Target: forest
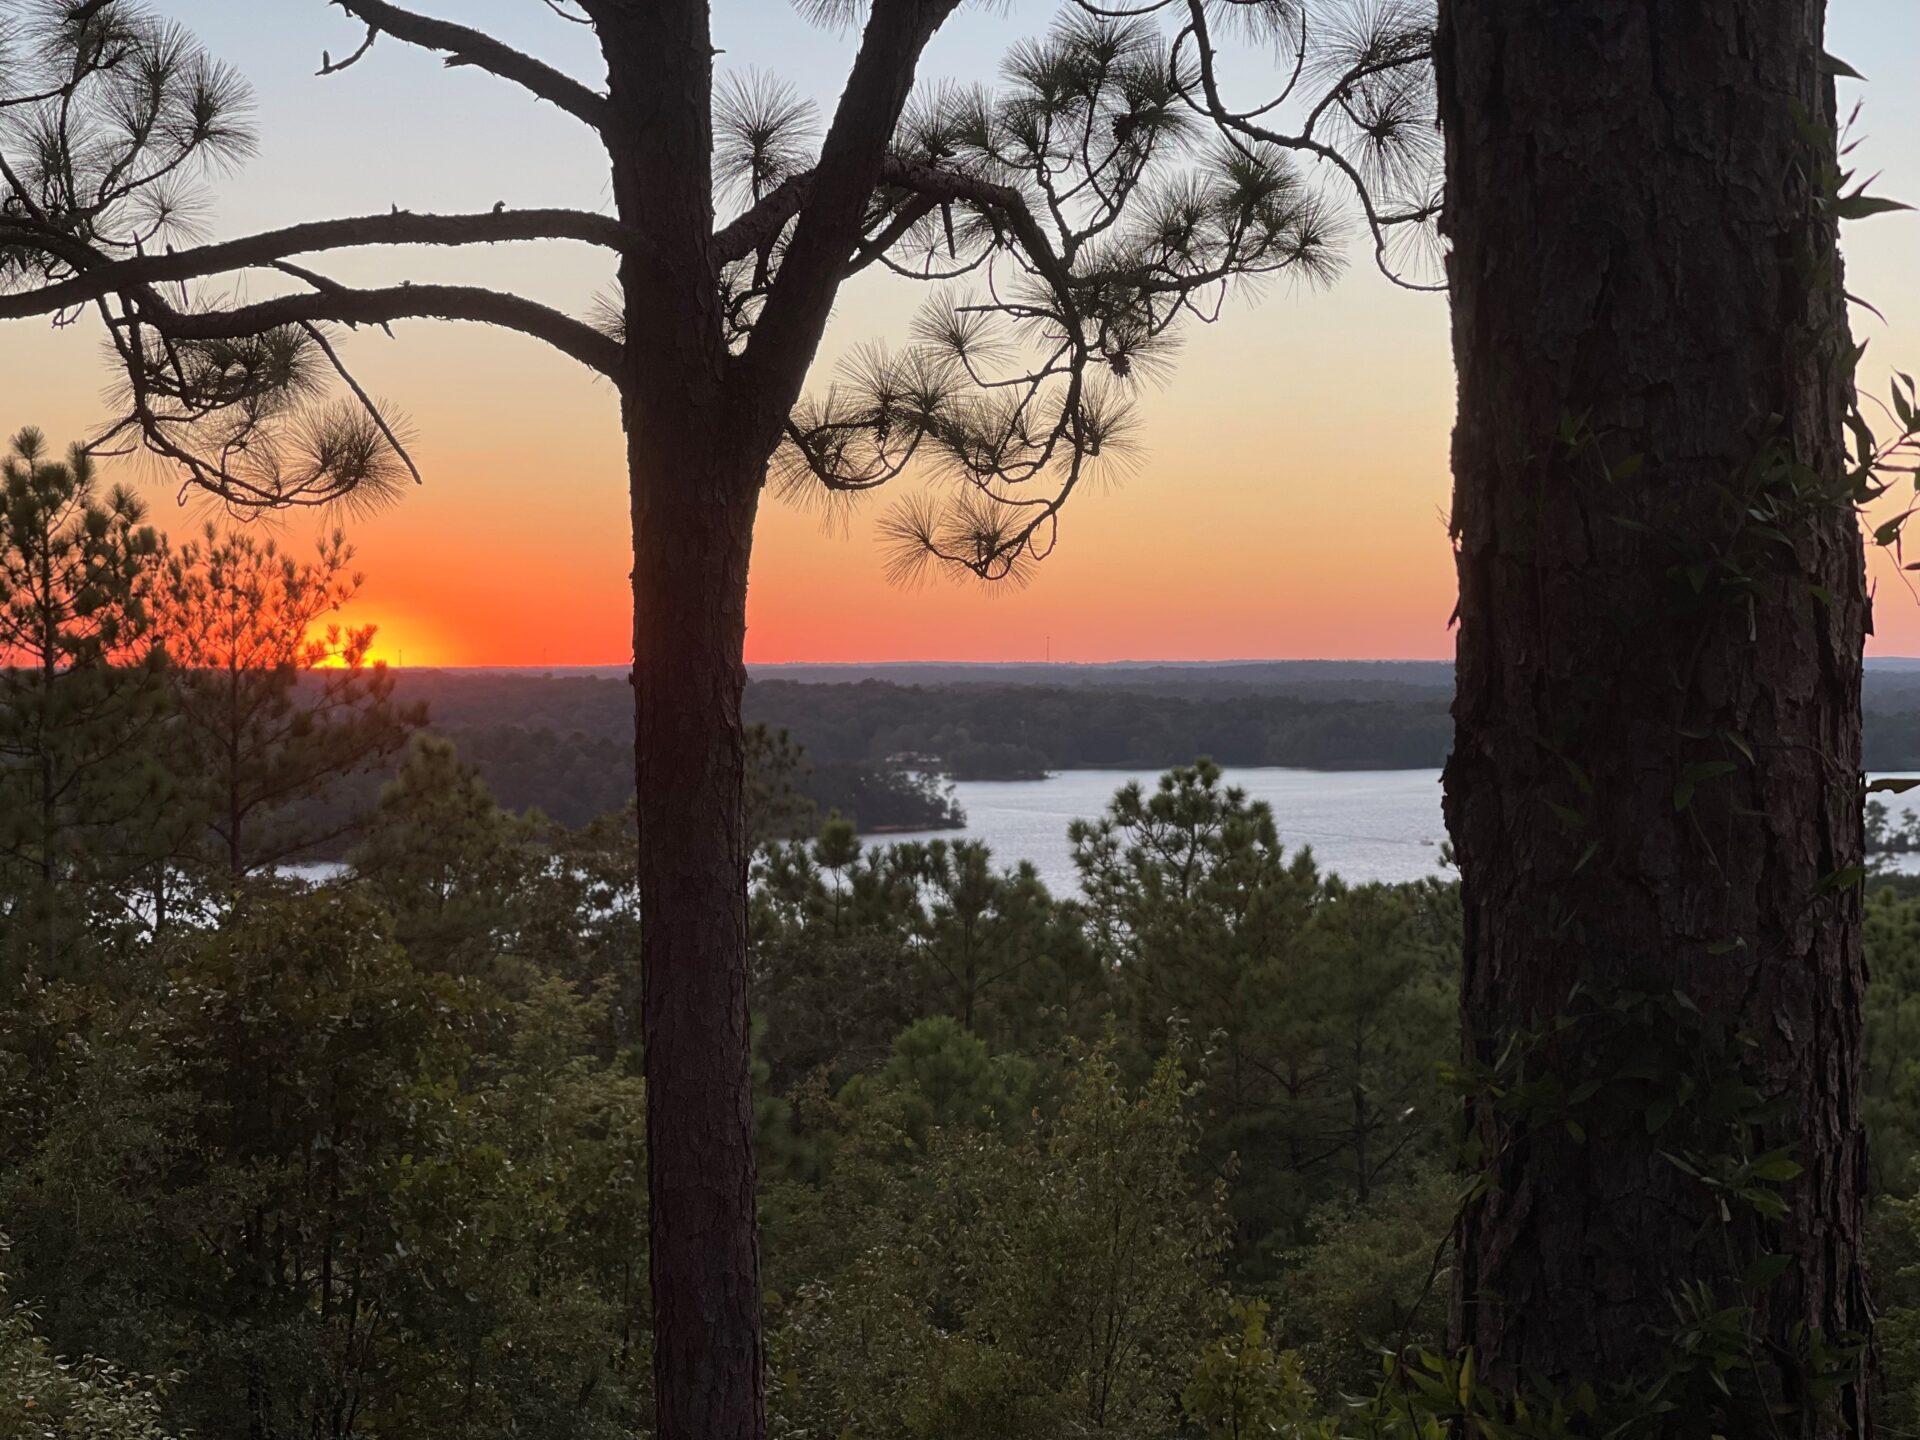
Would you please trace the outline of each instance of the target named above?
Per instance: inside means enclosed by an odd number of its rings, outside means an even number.
[[[0,671],[0,955],[15,1002],[0,1022],[0,1197],[8,1294],[0,1363],[61,1437],[619,1436],[645,1431],[652,1401],[643,1089],[633,981],[635,816],[618,795],[579,825],[501,801],[462,746],[469,716],[512,717],[518,736],[585,714],[580,681],[396,675],[366,660],[373,636],[325,624],[359,580],[341,536],[301,558],[243,530],[175,543],[153,531],[138,500],[29,431],[15,438],[0,545],[8,647],[39,662]],[[1462,1148],[1458,1005],[1462,911],[1457,880],[1351,885],[1277,842],[1276,819],[1202,759],[1116,793],[1071,830],[1079,893],[1061,896],[976,843],[863,844],[849,818],[816,805],[809,753],[791,732],[751,731],[753,1056],[772,1434],[950,1438],[1107,1433],[1148,1439],[1397,1435],[1411,1403],[1378,1380],[1382,1352],[1442,1361]],[[1874,1140],[1872,1258],[1889,1414],[1920,1425],[1920,1076],[1920,882],[1885,875],[1869,890],[1866,1105]],[[892,726],[885,695],[918,707],[949,690],[768,681],[755,686]],[[1689,1157],[1695,1122],[1661,1113],[1660,1080],[1630,1064],[1616,1104]],[[1725,1157],[1750,1204],[1769,1205],[1795,1166],[1773,1151]],[[1676,996],[1640,998],[1666,1017],[1684,1074],[1701,1065]],[[317,886],[282,869],[324,845],[349,864]],[[966,685],[980,711],[1003,712],[1017,688]],[[1601,1043],[1615,1016],[1578,1014]]]
[[[435,732],[452,739],[509,809],[537,808],[563,823],[578,826],[629,802],[634,784],[631,687],[624,676],[410,670],[393,672],[397,697],[427,710]],[[829,753],[810,744],[797,782],[820,815],[838,810],[865,831],[949,829],[961,819],[933,777],[947,768],[936,762],[927,770],[899,762],[899,752],[864,747]],[[752,720],[774,732],[791,728],[776,712]]]
[[[1351,886],[1276,842],[1275,817],[1202,762],[1117,791],[1108,809],[1072,827],[1081,894],[1063,897],[974,844],[863,845],[843,819],[802,840],[765,840],[753,864],[755,1096],[774,1434],[971,1439],[986,1416],[1007,1436],[1306,1437],[1397,1434],[1378,1354],[1441,1355],[1461,1148],[1456,1005],[1461,919],[1457,881]],[[7,1216],[10,1319],[0,1329],[0,1363],[62,1436],[302,1435],[623,1436],[645,1430],[650,1397],[643,1114],[631,976],[619,962],[635,924],[631,819],[615,813],[578,830],[504,809],[450,742],[417,729],[355,838],[347,873],[317,888],[226,864],[214,823],[175,867],[206,877],[167,917],[121,905],[140,837],[94,832],[80,866],[50,882],[14,837],[0,905],[46,924],[7,929],[8,982],[20,997],[0,1024],[0,1212]],[[1871,1250],[1889,1421],[1920,1425],[1920,1095],[1920,885],[1890,878],[1868,893],[1867,1111],[1874,1142]],[[1660,1111],[1659,1078],[1616,1101],[1688,1156],[1690,1121]],[[791,814],[797,750],[768,764],[757,814]],[[1763,1201],[1792,1176],[1777,1155],[1743,1156],[1744,1190]],[[14,756],[36,693],[15,690],[5,713]],[[13,765],[7,813],[20,816],[37,767]],[[175,769],[176,794],[217,788],[217,775]],[[1649,996],[1686,1046],[1685,1010]],[[288,766],[305,742],[287,739],[262,768]]]

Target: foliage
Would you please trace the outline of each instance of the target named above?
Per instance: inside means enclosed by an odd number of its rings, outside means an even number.
[[[981,842],[933,842],[904,854],[922,899],[913,955],[931,990],[925,1003],[932,1009],[955,1016],[966,1031],[994,1034],[1003,1044],[1033,1046],[1069,1014],[1085,1020],[1084,1001],[1104,990],[1097,963],[1081,937],[1077,914],[1056,906],[1031,864],[1025,861],[1011,871],[995,871],[989,849]]]
[[[498,807],[475,768],[461,761],[450,741],[417,733],[410,743],[396,778],[385,789],[350,859],[394,919],[397,937],[417,964],[466,974],[486,966],[507,942],[505,934],[547,857],[539,841],[539,821],[511,816]]]
[[[949,1017],[938,1015],[914,1022],[894,1040],[891,1057],[878,1069],[857,1075],[840,1090],[840,1101],[857,1112],[877,1108],[911,1145],[924,1148],[933,1132],[963,1128],[985,1132],[1016,1133],[1024,1129],[1040,1097],[1041,1073],[1035,1062],[1022,1054],[992,1054],[984,1042]]]
[[[1181,1385],[1221,1310],[1216,1263],[1224,1230],[1218,1187],[1195,1181],[1184,1163],[1192,1142],[1177,1062],[1161,1064],[1141,1092],[1132,1092],[1103,1050],[1082,1056],[1067,1073],[1058,1111],[1015,1141],[964,1123],[930,1130],[922,1162],[893,1165],[858,1212],[862,1247],[836,1283],[816,1285],[799,1297],[776,1338],[776,1432],[965,1438],[987,1422],[1011,1435],[1041,1437],[1073,1432],[1152,1437],[1174,1424]]]
[[[1870,1155],[1879,1191],[1896,1195],[1905,1193],[1920,1176],[1912,1170],[1913,1159],[1920,1154],[1920,1060],[1916,1059],[1916,1037],[1920,1037],[1920,899],[1891,886],[1875,886],[1863,905],[1863,939],[1871,975],[1866,997],[1867,1019],[1862,1067]]]
[[[746,728],[747,780],[743,802],[744,820],[752,844],[756,849],[765,842],[803,838],[811,833],[817,820],[818,803],[804,791],[808,768],[804,752],[786,730],[755,723]]]
[[[5,1208],[19,1226],[19,1273],[60,1335],[99,1340],[119,1358],[180,1372],[167,1411],[196,1433],[403,1435],[425,1421],[473,1435],[625,1435],[645,1392],[644,1287],[632,1270],[644,1236],[639,1082],[605,1052],[606,1002],[553,978],[510,992],[415,969],[370,901],[343,890],[249,895],[217,930],[172,942],[170,976],[154,1002],[50,990],[11,1026],[5,1056],[33,1082],[7,1114]]]
[[[385,664],[369,660],[374,627],[346,630],[326,619],[356,593],[361,579],[349,570],[354,553],[338,530],[322,540],[313,559],[301,562],[245,529],[222,534],[209,526],[203,538],[169,551],[156,595],[157,633],[167,652],[185,769],[200,782],[192,817],[205,830],[183,836],[183,859],[232,880],[253,874],[349,831],[353,817],[294,812],[296,802],[313,799],[338,779],[397,751],[409,730],[425,722],[425,711],[396,705]]]
[[[1378,1384],[1380,1355],[1444,1345],[1452,1266],[1451,1230],[1460,1190],[1459,1179],[1438,1165],[1428,1164],[1374,1193],[1365,1205],[1346,1199],[1326,1202],[1308,1214],[1309,1241],[1283,1257],[1275,1287],[1276,1335],[1299,1354],[1304,1375],[1315,1391],[1326,1397],[1367,1394]]]
[[[965,819],[946,781],[935,773],[910,769],[888,759],[865,763],[824,763],[813,767],[807,785],[817,808],[826,812],[841,812],[872,832],[958,828]]]
[[[145,837],[169,795],[145,739],[159,720],[161,701],[149,640],[148,598],[157,540],[139,500],[125,487],[100,494],[93,460],[83,447],[73,446],[63,460],[49,456],[42,433],[28,428],[17,435],[0,477],[0,777],[0,944],[9,971],[73,963],[95,912],[129,921],[115,889],[152,858]]]
[[[1305,1436],[1315,1420],[1314,1394],[1303,1374],[1299,1358],[1291,1352],[1275,1352],[1267,1335],[1268,1305],[1258,1300],[1235,1300],[1228,1311],[1238,1330],[1231,1327],[1201,1353],[1192,1377],[1181,1394],[1185,1415],[1212,1440],[1250,1440],[1257,1436]]]
[[[1892,1436],[1911,1433],[1920,1427],[1920,1196],[1909,1186],[1878,1197],[1871,1218],[1869,1261],[1877,1307],[1875,1345],[1882,1378],[1882,1403],[1878,1420]]]
[[[0,1377],[0,1440],[170,1440],[172,1433],[163,1423],[160,1393],[153,1379],[125,1375],[109,1364],[89,1357],[69,1361],[55,1354],[35,1326],[35,1316],[29,1307],[6,1302],[4,1288],[0,1289]]]
[[[1426,887],[1347,887],[1321,877],[1309,850],[1285,855],[1269,808],[1222,784],[1219,766],[1205,760],[1167,773],[1151,795],[1136,784],[1121,789],[1104,817],[1071,828],[1095,945],[1118,976],[1119,997],[1141,1043],[1153,1054],[1178,1030],[1206,1038],[1202,1106],[1209,1122],[1203,1149],[1221,1170],[1233,1154],[1259,1153],[1266,1161],[1234,1187],[1241,1261],[1263,1274],[1275,1249],[1294,1245],[1311,1205],[1343,1192],[1364,1205],[1375,1186],[1439,1145],[1444,1119],[1432,1082],[1448,1052],[1448,991],[1457,943],[1441,906],[1445,890]]]

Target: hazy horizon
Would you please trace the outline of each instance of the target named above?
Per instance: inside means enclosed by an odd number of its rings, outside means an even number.
[[[1138,657],[1092,661],[1001,659],[960,659],[936,656],[857,660],[746,661],[748,672],[775,669],[845,670],[939,668],[1074,670],[1152,668],[1217,669],[1257,666],[1309,665],[1406,666],[1452,666],[1452,657],[1382,656],[1255,656],[1197,659],[1170,657]],[[623,672],[631,666],[630,660],[592,661],[560,663],[406,663],[388,658],[385,662],[390,668],[448,672],[552,673],[567,672]],[[1866,655],[1867,668],[1920,666],[1920,655]]]

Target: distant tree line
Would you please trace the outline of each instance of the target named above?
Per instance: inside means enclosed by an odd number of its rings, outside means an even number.
[[[1314,701],[1288,695],[1249,693],[1185,696],[1114,687],[1096,689],[985,685],[899,686],[873,681],[844,686],[765,681],[750,685],[745,706],[750,717],[785,725],[819,761],[870,759],[901,753],[936,755],[959,777],[1012,778],[1059,768],[1156,768],[1208,753],[1227,766],[1277,765],[1332,769],[1436,768],[1444,759],[1449,735],[1446,698],[1384,701]]]
[[[1448,738],[1447,691],[1405,689],[1386,699],[1358,699],[1213,686],[1200,681],[1187,694],[1121,684],[1060,686],[980,681],[908,686],[874,679],[842,684],[763,679],[748,684],[745,718],[791,731],[817,767],[926,757],[957,779],[1021,778],[1063,768],[1164,768],[1205,752],[1227,766],[1282,765],[1327,769],[1436,768],[1444,759]],[[569,746],[597,740],[632,748],[624,678],[494,672],[409,671],[399,678],[401,694],[429,704],[436,729],[460,737],[462,753],[486,769],[504,804],[519,800],[512,739],[478,737],[494,729],[560,736]],[[592,772],[601,761],[616,763],[609,749],[579,767]]]
[[[494,671],[410,670],[395,673],[396,693],[431,717],[431,731],[455,742],[464,761],[475,766],[502,807],[515,811],[537,810],[560,824],[576,828],[627,808],[633,795],[634,757],[630,688],[625,677]],[[814,817],[838,811],[864,832],[951,829],[963,823],[963,814],[936,779],[879,757],[819,757],[809,749],[786,767],[811,806],[803,831],[810,830]],[[347,783],[342,792],[359,805],[370,804],[395,771],[392,762]],[[330,859],[344,853],[344,842],[323,852]],[[755,735],[768,727],[749,726]]]
[[[1192,661],[1069,663],[975,662],[793,662],[749,664],[749,682],[788,680],[816,684],[851,684],[870,679],[898,685],[942,686],[960,684],[1016,685],[1076,689],[1125,689],[1186,696],[1234,693],[1285,693],[1302,699],[1335,700],[1425,699],[1452,696],[1454,667],[1450,661],[1382,660],[1281,660],[1277,661]]]
[[[1160,769],[1206,754],[1224,765],[1348,769],[1439,768],[1450,744],[1449,691],[1411,684],[1334,687],[1320,671],[1247,670],[1255,679],[1222,680],[1210,669],[1121,672],[1058,686],[1030,680],[1041,668],[1030,667],[1012,684],[980,679],[923,684],[756,679],[746,689],[748,721],[788,732],[807,757],[798,782],[821,815],[837,809],[865,832],[934,829],[960,823],[952,801],[918,775],[923,766],[960,781],[1030,779],[1072,768]],[[623,676],[422,670],[401,673],[397,693],[429,707],[434,731],[452,738],[506,808],[535,809],[574,827],[625,806],[632,773],[631,719]],[[1873,771],[1920,770],[1920,686],[1885,672],[1868,676],[1866,764]]]
[[[474,725],[440,722],[436,715],[432,730],[456,743],[463,758],[475,766],[506,809],[520,811],[537,810],[560,824],[577,827],[628,807],[634,767],[630,720],[621,716],[613,734],[596,733],[573,725],[558,727],[504,721]],[[956,828],[964,823],[964,814],[936,777],[893,764],[861,762],[814,763],[804,755],[794,757],[792,781],[807,802],[805,831],[817,816],[839,812],[865,833]],[[388,776],[376,773],[358,783],[359,799],[369,800]],[[751,726],[764,746],[769,726]],[[760,752],[750,748],[750,764]]]

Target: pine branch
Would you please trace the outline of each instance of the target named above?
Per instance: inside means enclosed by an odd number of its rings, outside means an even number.
[[[559,208],[444,215],[403,212],[305,223],[247,237],[160,254],[111,261],[69,236],[30,224],[0,223],[0,244],[47,249],[83,272],[74,278],[29,291],[0,296],[0,319],[21,318],[71,308],[133,286],[203,278],[252,266],[268,265],[293,255],[371,245],[410,245],[456,246],[519,241],[571,239],[620,251],[638,242],[636,235],[617,221],[592,213]]]
[[[880,184],[908,191],[933,204],[961,202],[1001,216],[1037,270],[1046,277],[1064,301],[1072,290],[1072,276],[1019,190],[945,167],[890,156],[881,163]],[[818,168],[789,177],[716,233],[712,242],[715,260],[722,264],[743,259],[774,239],[812,201]]]
[[[769,191],[745,211],[715,233],[712,241],[713,259],[722,264],[743,259],[774,239],[808,202],[815,184],[816,170],[810,169],[788,177]]]
[[[515,330],[539,339],[591,369],[611,377],[619,373],[624,347],[589,325],[524,297],[477,287],[407,284],[375,289],[356,289],[335,285],[313,293],[285,296],[224,310],[182,311],[144,301],[136,318],[169,340],[182,341],[244,338],[307,322],[382,325],[403,319],[443,319],[467,321]]]
[[[796,397],[822,334],[847,263],[859,241],[867,203],[887,161],[889,143],[902,114],[922,51],[958,0],[897,0],[872,7],[845,90],[827,133],[795,231],[742,360],[743,393],[752,396],[756,417],[774,437]]]
[[[607,124],[607,97],[563,73],[476,29],[412,12],[380,0],[330,0],[377,31],[413,45],[444,54],[447,67],[471,65],[518,84],[531,93],[558,106],[599,131]]]

